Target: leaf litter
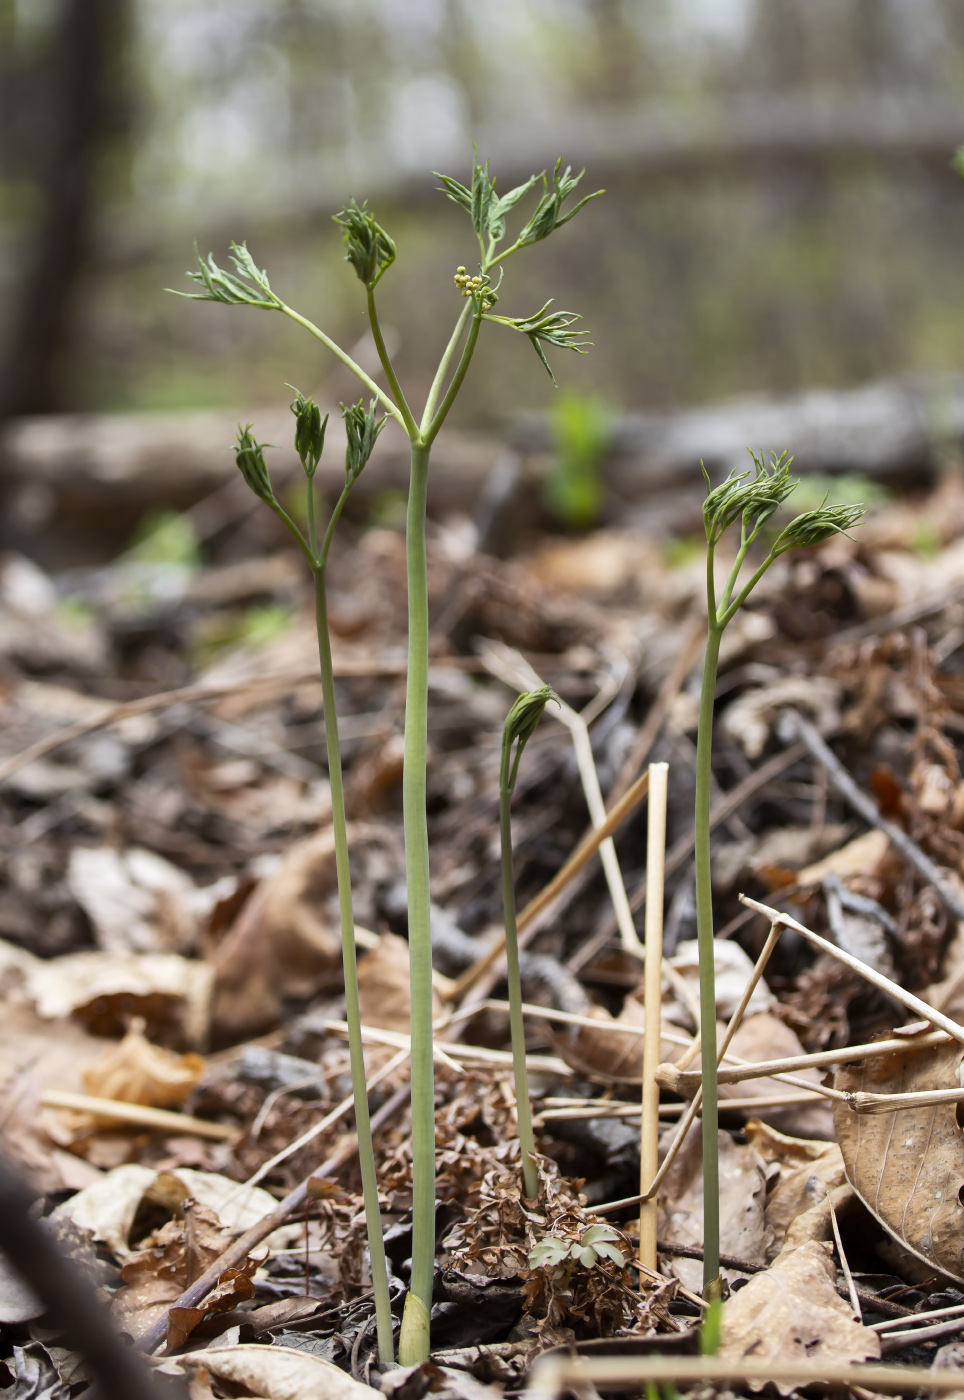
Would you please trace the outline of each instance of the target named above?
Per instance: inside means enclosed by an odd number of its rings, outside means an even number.
[[[685,1335],[700,1319],[695,1289],[701,1233],[702,1170],[694,1131],[661,1186],[659,1273],[636,1264],[636,1206],[607,1207],[638,1192],[641,965],[613,945],[609,899],[597,862],[569,885],[523,955],[524,994],[535,1009],[575,1020],[528,1020],[539,1149],[540,1200],[521,1200],[507,1022],[497,982],[474,1006],[454,991],[500,930],[497,837],[498,736],[510,696],[477,661],[481,638],[516,649],[576,710],[588,706],[602,792],[622,791],[648,756],[670,761],[669,849],[684,851],[668,872],[662,1056],[679,1061],[699,1030],[691,947],[693,675],[674,694],[651,749],[627,767],[650,706],[677,657],[702,586],[698,570],[670,566],[658,540],[635,528],[537,544],[509,562],[469,554],[438,526],[429,550],[433,618],[429,772],[438,1032],[452,1065],[437,1067],[438,1231],[434,1374],[402,1379],[373,1369],[370,1282],[350,1110],[249,1188],[243,1183],[350,1095],[319,686],[305,663],[312,628],[303,581],[266,527],[242,520],[175,598],[122,584],[123,565],[51,579],[11,557],[1,598],[4,731],[0,908],[0,1061],[5,1147],[33,1182],[52,1230],[68,1229],[122,1329],[137,1337],[159,1318],[192,1396],[353,1394],[366,1378],[388,1389],[473,1396],[494,1380],[516,1387],[540,1350]],[[727,644],[717,707],[717,802],[788,748],[780,717],[790,707],[815,722],[856,784],[964,891],[964,625],[960,482],[951,473],[922,508],[941,521],[937,555],[922,559],[907,511],[885,506],[859,532],[776,566]],[[720,1354],[858,1360],[879,1355],[874,1318],[935,1310],[964,1282],[961,1135],[955,1103],[860,1114],[769,1075],[724,1086],[721,1150],[728,1280]],[[837,794],[819,763],[802,753],[717,820],[718,1018],[730,1016],[767,928],[737,902],[742,891],[775,904],[954,1017],[964,1008],[964,937],[936,891]],[[332,592],[366,1024],[402,1037],[408,1032],[399,742],[403,703],[404,551],[398,534],[375,527],[335,543]],[[785,932],[730,1049],[737,1059],[768,1062],[872,1041],[908,1018],[855,971]],[[517,884],[523,904],[550,881],[589,826],[568,734],[548,725],[534,736],[515,804]],[[913,1047],[894,1054],[792,1071],[802,1082],[848,1094],[960,1089],[960,1045]],[[53,1396],[82,1376],[23,1293],[0,1279],[7,1374]],[[379,1130],[376,1146],[395,1306],[403,1297],[411,1244],[411,1147],[404,1105]],[[229,1269],[197,1305],[175,1307],[185,1287],[296,1185],[328,1161],[300,1212]],[[642,907],[645,807],[620,827],[615,839],[630,902]],[[62,1091],[168,1113],[154,1125],[43,1105],[43,1095]],[[831,1201],[865,1314],[855,1323],[830,1225]],[[110,707],[164,691],[175,698],[104,728]],[[26,625],[16,579],[28,576],[52,626]],[[65,724],[74,736],[19,768],[17,755]],[[371,1095],[376,1110],[407,1082],[404,1057]],[[277,623],[254,643],[244,609],[273,606]],[[56,612],[65,597],[82,603],[82,639]],[[684,1104],[664,1092],[663,1152]],[[399,1052],[372,1043],[365,1052],[370,1073]],[[191,1132],[197,1118],[230,1130],[221,1142]],[[937,1341],[896,1353],[930,1363]]]

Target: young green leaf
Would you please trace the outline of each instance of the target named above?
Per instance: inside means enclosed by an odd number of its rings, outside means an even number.
[[[396,258],[396,248],[394,242],[375,220],[364,204],[360,207],[353,198],[332,219],[343,228],[346,247],[346,260],[352,264],[360,280],[368,287],[374,287]]]
[[[522,752],[532,735],[549,700],[558,702],[558,698],[548,684],[531,691],[519,695],[509,711],[504,725],[502,745],[501,786],[512,791]],[[517,745],[513,763],[512,759],[512,746]]]
[[[251,424],[243,428],[239,424],[238,433],[238,444],[235,450],[236,463],[246,483],[256,496],[268,503],[275,503],[275,497],[272,489],[264,456],[264,447],[269,444],[259,444],[250,432]]]
[[[711,1301],[704,1314],[700,1334],[700,1349],[701,1355],[709,1357],[715,1356],[719,1349],[722,1333],[722,1323],[723,1305],[721,1299],[717,1298]]]
[[[560,176],[561,158],[557,161],[553,172],[551,189],[543,175],[543,192],[534,212],[523,228],[518,239],[519,246],[526,246],[546,238],[556,229],[568,222],[589,202],[604,191],[598,190],[584,197],[566,213],[562,214],[562,206],[577,187],[585,171],[581,171],[578,176],[572,176],[569,165]]]
[[[555,379],[543,348],[543,343],[585,354],[592,343],[584,339],[588,332],[569,329],[575,322],[582,318],[579,314],[566,311],[549,311],[553,301],[549,300],[534,316],[514,318],[486,314],[485,319],[506,326],[527,336],[554,385]]]
[[[707,539],[715,544],[729,526],[741,519],[748,535],[755,535],[797,485],[797,481],[789,476],[789,468],[792,458],[785,452],[778,458],[772,453],[769,471],[762,459],[750,450],[755,469],[751,478],[749,472],[739,473],[734,469],[722,484],[707,491],[703,507],[704,521]],[[704,466],[703,474],[709,488],[709,478]]]
[[[306,398],[294,386],[289,384],[297,396],[290,406],[296,419],[295,446],[306,475],[309,479],[313,477],[323,451],[326,429],[329,416],[326,412],[323,421],[319,408],[310,397]]]
[[[271,290],[266,271],[258,270],[245,245],[231,244],[233,262],[239,273],[248,278],[249,282],[221,268],[210,253],[206,261],[201,257],[196,241],[194,247],[198,270],[186,275],[205,290],[193,294],[174,291],[174,294],[190,299],[213,301],[231,305],[249,305],[265,309],[279,309],[282,303]]]
[[[377,401],[372,399],[366,412],[362,400],[352,405],[341,404],[346,432],[346,483],[350,484],[354,482],[370,458],[377,438],[385,424],[387,416],[383,415],[381,419],[377,419]]]
[[[531,1250],[528,1257],[529,1265],[532,1269],[544,1266],[554,1266],[559,1264],[569,1255],[570,1249],[567,1242],[553,1237],[548,1237],[535,1245]]]
[[[838,533],[845,533],[856,525],[866,512],[863,504],[849,505],[825,505],[798,516],[782,531],[773,548],[774,555],[782,553],[791,548],[813,546]]]

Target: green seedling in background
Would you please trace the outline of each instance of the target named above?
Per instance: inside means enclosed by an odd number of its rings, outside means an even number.
[[[500,772],[500,819],[501,859],[506,949],[507,976],[514,1078],[525,1197],[533,1200],[538,1198],[538,1178],[527,1074],[511,839],[511,801],[522,753],[548,702],[556,698],[550,686],[544,686],[531,692],[521,694],[511,708],[504,725]]]
[[[708,489],[703,508],[707,553],[708,630],[701,689],[697,751],[695,831],[696,914],[699,951],[703,1111],[702,1116],[704,1187],[704,1296],[709,1302],[720,1296],[720,1244],[716,1006],[709,821],[714,699],[722,634],[773,562],[792,548],[811,546],[853,527],[865,513],[862,504],[821,505],[798,516],[777,535],[764,558],[741,588],[739,580],[748,553],[778,509],[799,484],[789,476],[790,459],[785,452],[767,468],[762,457],[751,452],[753,472],[733,472],[715,489],[703,469]],[[715,574],[715,550],[725,532],[738,524],[741,540],[728,577],[718,597]]]
[[[544,306],[532,315],[512,317],[495,312],[505,262],[511,255],[546,238],[573,218],[595,194],[568,205],[582,178],[558,163],[550,176],[536,175],[504,194],[497,194],[495,178],[475,159],[469,186],[442,175],[442,192],[469,215],[477,245],[473,272],[460,265],[454,272],[455,288],[465,302],[439,363],[420,420],[415,417],[403,391],[384,340],[376,308],[375,288],[396,262],[396,244],[365,207],[352,200],[334,217],[343,231],[347,258],[364,288],[369,325],[388,389],[382,387],[321,329],[285,303],[272,288],[266,272],[258,268],[245,244],[232,246],[233,272],[197,255],[194,298],[280,313],[304,327],[359,379],[380,407],[408,436],[411,446],[411,472],[406,521],[406,541],[409,627],[403,788],[411,999],[411,1087],[413,1159],[413,1251],[410,1289],[406,1299],[399,1346],[401,1364],[420,1364],[430,1355],[429,1321],[435,1267],[435,1152],[429,870],[426,797],[428,646],[428,603],[425,534],[427,480],[431,449],[468,372],[483,324],[501,325],[527,337],[551,378],[547,350],[561,348],[583,353],[587,349],[573,313]],[[265,489],[266,474],[244,440],[239,445],[239,465],[258,495]],[[536,202],[515,237],[506,243],[508,218],[532,192]],[[303,536],[277,502],[262,496],[304,545]],[[310,561],[323,591],[309,518]],[[326,722],[335,709],[326,703]]]
[[[347,438],[344,486],[331,513],[323,538],[318,542],[314,477],[324,446],[328,415],[323,418],[317,405],[296,390],[291,408],[295,418],[295,446],[305,474],[305,533],[275,498],[262,445],[256,441],[249,427],[239,428],[235,460],[249,488],[275,513],[295,539],[313,573],[318,643],[331,797],[352,1084],[376,1314],[379,1360],[388,1363],[394,1360],[393,1321],[377,1189],[377,1178],[369,1115],[362,1039],[346,815],[326,591],[326,569],[334,529],[354,484],[366,464],[385,421],[373,399],[366,410],[361,403],[342,408]]]
[[[555,460],[544,486],[545,503],[552,515],[566,527],[585,529],[597,524],[606,494],[601,470],[612,439],[613,422],[610,414],[598,398],[571,393],[561,394],[550,416]]]

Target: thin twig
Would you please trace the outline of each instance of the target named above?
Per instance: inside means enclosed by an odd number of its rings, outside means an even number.
[[[865,963],[818,935],[791,916],[740,893],[739,899],[746,906],[765,916],[773,926],[781,925],[799,933],[815,946],[839,960],[922,1019],[943,1030],[956,1041],[964,1044],[964,1027],[926,1003]]]
[[[862,1323],[863,1319],[860,1301],[843,1245],[832,1198],[829,1194],[827,1198],[833,1235],[841,1268],[844,1274],[848,1291],[855,1315],[855,1320]]]
[[[640,1185],[642,1191],[658,1172],[659,1100],[660,1090],[655,1074],[660,1059],[662,1011],[662,945],[664,902],[664,878],[668,768],[666,763],[650,764],[647,840],[647,897],[645,919],[644,1025],[642,1075],[640,1162]],[[657,1218],[657,1201],[655,1191],[640,1206],[639,1260],[655,1270],[657,1264],[656,1234]]]
[[[928,1048],[947,1043],[949,1038],[946,1032],[938,1030],[922,1035],[904,1038],[892,1037],[879,1041],[831,1050],[767,1061],[728,1066],[722,1065],[718,1072],[718,1083],[729,1084],[810,1068],[821,1068],[908,1050]],[[665,1064],[660,1070],[660,1081],[663,1088],[687,1098],[699,1085],[700,1071],[680,1070],[678,1061],[675,1065]]]
[[[777,926],[772,924],[770,930],[745,987],[739,1003],[731,1017],[717,1053],[717,1065],[721,1063],[740,1024],[758,983],[762,976],[779,934]],[[680,1121],[680,1125],[663,1161],[648,1187],[643,1193],[644,1199],[655,1196],[681,1147],[694,1121],[702,1099],[702,1085],[695,1095],[687,1112]]]
[[[218,1141],[230,1141],[238,1138],[242,1129],[177,1112],[134,1103],[67,1091],[44,1090],[40,1098],[41,1107],[82,1112],[168,1132],[177,1132]]]
[[[961,1387],[959,1371],[934,1371],[929,1368],[866,1363],[852,1364],[822,1360],[808,1361],[784,1361],[777,1358],[729,1360],[718,1357],[663,1356],[653,1353],[627,1357],[563,1357],[551,1354],[535,1361],[527,1387],[532,1400],[560,1396],[567,1391],[582,1393],[585,1387],[594,1385],[604,1392],[613,1389],[644,1390],[648,1381],[657,1385],[675,1383],[686,1389],[693,1385],[723,1383],[732,1388],[735,1382],[777,1383],[796,1388],[818,1385],[856,1386],[872,1391],[913,1394],[918,1390],[951,1392]]]
[[[892,844],[927,883],[933,886],[947,909],[958,919],[964,919],[964,898],[946,878],[946,872],[936,865],[907,834],[904,830],[883,816],[872,799],[859,788],[812,724],[794,710],[784,711],[782,718],[792,736],[802,742],[808,751],[825,769],[831,782],[850,805],[864,820],[884,833]]]
[[[348,1113],[354,1106],[354,1093],[347,1096],[331,1111],[299,1137],[261,1165],[243,1184],[243,1188],[253,1187],[279,1165],[307,1145]],[[366,1088],[368,1093],[397,1069],[410,1057],[406,1047],[366,1080]]]
[[[741,806],[774,778],[801,759],[807,752],[803,744],[798,743],[777,754],[726,794],[711,808],[709,821],[711,831],[735,813]],[[604,947],[617,929],[615,922],[610,916],[568,961],[567,966],[570,971],[579,972]],[[678,870],[693,854],[695,839],[695,828],[675,842],[666,855],[665,874],[667,878]],[[636,912],[645,902],[646,884],[644,875],[630,896],[630,907]]]
[[[958,1304],[953,1306],[919,1313],[913,1312],[912,1315],[915,1322],[926,1322],[953,1317],[964,1317],[964,1304]],[[879,1323],[867,1324],[871,1329],[882,1333],[906,1324],[906,1319],[903,1315],[900,1319],[888,1319]]]
[[[216,1284],[224,1271],[241,1265],[253,1249],[303,1207],[308,1199],[308,1183],[313,1176],[330,1177],[348,1163],[357,1152],[357,1136],[352,1134],[344,1138],[334,1154],[307,1176],[270,1212],[237,1239],[172,1303],[171,1307],[196,1307]],[[411,1087],[406,1083],[397,1090],[372,1117],[370,1126],[373,1134],[388,1124],[408,1101]],[[137,1342],[138,1349],[152,1354],[167,1338],[168,1314],[166,1309],[162,1315]]]

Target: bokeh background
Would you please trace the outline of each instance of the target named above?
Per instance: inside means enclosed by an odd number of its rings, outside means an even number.
[[[964,362],[964,184],[950,163],[964,132],[964,4],[959,0],[402,0],[2,0],[0,10],[0,415],[5,418],[70,410],[238,409],[287,401],[286,379],[333,401],[351,391],[317,345],[282,319],[185,302],[163,293],[184,286],[193,239],[222,255],[230,238],[245,239],[286,299],[351,346],[364,334],[361,297],[330,217],[348,195],[365,198],[398,242],[399,262],[382,284],[383,319],[395,330],[401,373],[418,399],[458,306],[450,274],[474,252],[466,218],[435,191],[432,169],[467,178],[474,141],[505,187],[562,156],[607,193],[551,242],[510,262],[503,306],[526,313],[550,296],[583,315],[595,347],[588,357],[557,356],[567,385],[618,410],[684,406],[731,396],[960,369]],[[554,390],[523,338],[487,336],[456,412],[459,425],[492,429],[550,404]]]

